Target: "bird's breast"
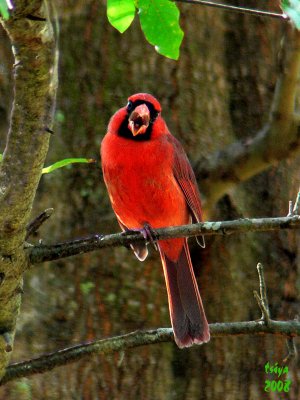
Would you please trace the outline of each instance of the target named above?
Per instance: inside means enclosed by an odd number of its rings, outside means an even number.
[[[173,153],[169,142],[161,140],[153,140],[142,142],[136,142],[117,137],[111,135],[110,137],[106,136],[102,143],[101,150],[102,163],[105,182],[107,186],[112,206],[119,220],[128,228],[138,228],[148,223],[155,228],[165,226],[180,225],[189,222],[189,214],[184,196],[173,174]]]

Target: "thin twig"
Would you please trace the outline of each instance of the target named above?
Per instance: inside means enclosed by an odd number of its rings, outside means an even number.
[[[260,263],[257,264],[257,269],[259,277],[260,297],[262,301],[264,308],[266,311],[265,315],[266,320],[269,320],[270,318],[270,314],[268,301],[267,297],[266,286],[264,276],[264,268],[262,264]]]
[[[296,358],[297,356],[297,350],[295,345],[294,338],[293,337],[289,337],[286,341],[288,352],[287,356],[283,359],[283,362],[287,363],[289,361],[293,358]]]
[[[262,312],[262,320],[267,324],[265,325],[269,325],[271,320],[267,296],[266,292],[266,288],[263,270],[263,265],[260,263],[257,264],[257,269],[259,277],[259,281],[260,295],[258,295],[257,291],[253,291],[255,297]]]
[[[153,232],[158,240],[182,237],[189,237],[203,235],[219,235],[223,236],[235,233],[244,233],[256,231],[258,232],[275,231],[287,229],[300,229],[300,216],[293,216],[291,217],[251,219],[242,219],[230,221],[226,221],[208,222],[181,226],[156,229]],[[31,265],[47,261],[55,260],[75,255],[98,250],[105,247],[128,246],[132,243],[137,242],[141,242],[145,240],[141,233],[131,231],[125,234],[121,233],[117,234],[104,235],[98,234],[87,237],[52,245],[47,245],[41,244],[29,247],[26,251]]]
[[[271,322],[271,319],[269,307],[266,290],[266,286],[264,276],[264,269],[262,264],[258,262],[257,267],[259,277],[260,297],[257,292],[258,291],[254,291],[254,295],[262,312],[262,320],[265,322],[266,326],[269,326]],[[286,340],[288,350],[288,354],[283,361],[286,362],[291,358],[296,357],[297,352],[294,341],[292,336]]]
[[[32,221],[28,224],[26,228],[27,232],[25,240],[26,240],[32,235],[37,232],[40,227],[52,214],[54,210],[53,208],[48,208],[39,215]]]
[[[234,6],[221,3],[211,2],[213,1],[195,0],[175,0],[175,2],[190,3],[188,4],[202,5],[211,7],[218,8],[228,11],[240,13],[244,14],[248,14],[260,17],[266,17],[279,19],[284,20],[288,20],[288,16],[286,14],[260,10],[252,9],[241,7]]]

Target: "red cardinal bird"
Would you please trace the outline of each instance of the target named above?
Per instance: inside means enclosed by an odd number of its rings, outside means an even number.
[[[171,134],[161,114],[161,104],[150,94],[140,93],[129,97],[127,106],[122,108],[115,113],[109,122],[108,131],[101,144],[101,155],[104,178],[112,205],[122,230],[138,229],[151,235],[151,227],[156,228],[181,225],[202,220],[202,215],[200,197],[194,173],[182,146]],[[170,315],[176,343],[180,348],[209,341],[210,337],[209,328],[194,273],[186,237],[166,240],[161,240],[157,243],[162,261],[168,295]],[[131,246],[139,260],[144,261],[148,253],[146,244],[135,244]]]

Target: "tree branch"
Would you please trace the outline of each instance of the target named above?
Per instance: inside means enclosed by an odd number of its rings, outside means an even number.
[[[33,359],[13,364],[8,367],[4,376],[0,384],[2,385],[14,379],[48,371],[60,366],[68,364],[82,359],[93,354],[109,354],[115,352],[122,351],[145,345],[173,341],[173,332],[171,328],[161,328],[154,330],[138,331],[123,335],[82,344],[64,349]],[[235,322],[233,323],[217,323],[209,325],[212,338],[217,337],[243,335],[251,335],[274,334],[284,336],[300,336],[300,322],[296,321],[276,321],[270,320],[267,326],[264,321]]]
[[[155,330],[138,331],[127,334],[105,339],[103,339],[81,344],[47,354],[39,357],[10,365],[0,383],[2,385],[14,379],[48,371],[60,366],[65,365],[80,360],[93,354],[107,354],[127,350],[131,348],[152,344],[164,342],[170,342],[174,340],[172,328],[160,328]],[[288,341],[289,357],[296,353],[294,348],[293,337],[300,336],[300,323],[298,320],[288,321],[279,321],[271,320],[270,316],[263,270],[263,266],[259,263],[257,267],[259,278],[260,298],[257,294],[260,308],[263,304],[263,318],[258,321],[253,321],[226,323],[215,323],[209,325],[210,331],[212,338],[219,337],[237,335],[252,335],[273,334],[288,337]],[[295,221],[300,222],[300,217],[287,217],[280,220],[285,220],[284,226],[287,221]],[[218,231],[220,223],[209,223],[212,227],[206,226],[211,231],[215,227]],[[194,226],[187,226],[186,228],[192,229]],[[196,224],[203,227],[206,224]],[[169,228],[168,230],[177,229],[179,228]],[[131,232],[130,236],[137,233]],[[236,221],[232,221],[235,227]],[[156,231],[167,231],[162,229]],[[119,235],[110,235],[113,236],[121,236]]]
[[[211,154],[206,158],[202,158],[195,163],[194,170],[200,185],[201,191],[204,195],[203,204],[209,215],[210,210],[221,197],[232,189],[239,183],[244,181],[263,171],[282,160],[295,156],[300,153],[299,116],[295,111],[295,101],[297,93],[297,84],[300,68],[300,31],[294,30],[284,42],[283,48],[287,48],[287,40],[291,48],[277,80],[268,122],[253,138],[237,141],[229,145],[224,149]]]
[[[230,221],[208,222],[174,227],[162,228],[154,230],[157,240],[167,239],[181,237],[189,237],[203,235],[220,235],[224,236],[236,233],[244,233],[256,231],[258,232],[275,231],[286,229],[300,229],[300,216],[292,216],[290,217],[251,219],[242,219]],[[95,235],[66,242],[50,245],[45,245],[41,244],[33,246],[27,247],[27,254],[31,265],[47,261],[55,260],[75,255],[94,251],[105,247],[128,246],[132,243],[144,241],[143,235],[138,232],[131,231],[124,233],[113,234],[107,235]]]

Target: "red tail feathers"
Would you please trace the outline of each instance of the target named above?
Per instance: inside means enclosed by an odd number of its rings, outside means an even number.
[[[201,344],[209,341],[210,337],[209,328],[192,265],[186,239],[184,245],[178,258],[175,262],[169,259],[160,246],[160,253],[163,265],[168,295],[170,316],[176,343],[181,348],[190,346],[194,344]]]

